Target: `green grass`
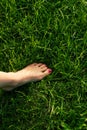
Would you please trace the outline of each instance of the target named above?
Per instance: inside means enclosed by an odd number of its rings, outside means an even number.
[[[16,71],[31,63],[36,62],[42,62],[47,64],[54,71],[51,75],[39,82],[33,83],[29,83],[25,85],[10,92],[6,92],[2,91],[0,93],[0,130],[87,130],[87,0],[51,0],[0,0],[0,71]]]

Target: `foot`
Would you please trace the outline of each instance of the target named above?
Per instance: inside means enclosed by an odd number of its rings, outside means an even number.
[[[16,80],[16,81],[15,85],[4,88],[4,90],[8,90],[9,91],[17,87],[25,84],[26,83],[33,81],[38,81],[42,79],[48,75],[51,74],[52,70],[45,65],[46,64],[39,63],[36,63],[32,64],[26,67],[21,70],[16,72],[14,75],[14,76]]]

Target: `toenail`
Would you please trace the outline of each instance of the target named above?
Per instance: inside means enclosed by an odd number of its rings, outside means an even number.
[[[47,71],[50,73],[53,71],[50,69]]]

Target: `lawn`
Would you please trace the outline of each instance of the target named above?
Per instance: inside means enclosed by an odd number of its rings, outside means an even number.
[[[32,63],[37,62],[37,63],[41,62],[47,64],[53,71],[51,75],[38,82],[33,83],[29,83],[14,90],[9,92],[4,91],[0,90],[0,130],[87,130],[87,0],[26,0],[0,0],[0,71],[16,71]]]

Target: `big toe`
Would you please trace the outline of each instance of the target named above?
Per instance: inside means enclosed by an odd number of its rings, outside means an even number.
[[[43,75],[44,77],[52,73],[52,70],[50,69],[46,69],[43,73]]]

